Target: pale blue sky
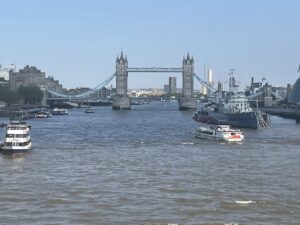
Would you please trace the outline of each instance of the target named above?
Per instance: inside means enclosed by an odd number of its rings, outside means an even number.
[[[0,64],[16,63],[18,70],[27,64],[36,66],[47,74],[59,80],[67,88],[83,86],[94,87],[115,72],[115,59],[122,49],[128,58],[129,67],[144,66],[180,67],[184,55],[188,52],[195,57],[195,72],[203,78],[203,67],[212,68],[214,72],[214,78],[225,81],[230,68],[236,68],[236,77],[243,84],[249,83],[252,75],[257,80],[266,77],[269,82],[275,85],[285,85],[289,83],[294,83],[299,74],[297,70],[300,60],[300,1],[296,0],[212,0],[208,1],[184,0],[115,0],[109,1],[75,0],[0,0]],[[162,87],[168,77],[175,74],[129,74],[129,88],[146,87]],[[181,75],[177,75],[179,87],[181,84]],[[196,86],[201,84],[195,81]]]

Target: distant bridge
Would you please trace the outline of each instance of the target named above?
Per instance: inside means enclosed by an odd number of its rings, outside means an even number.
[[[105,80],[90,90],[87,91],[79,94],[71,95],[60,93],[56,91],[48,89],[47,90],[51,95],[52,96],[46,99],[50,100],[75,100],[75,101],[91,99],[90,95],[91,96],[96,93],[101,89],[106,86],[116,77],[116,73],[114,73]],[[130,68],[130,66],[127,70],[127,72],[131,72],[140,73],[144,72],[155,73],[182,73],[182,68],[168,67],[164,68],[158,67],[136,67]],[[201,79],[198,75],[194,73],[193,77],[197,80],[204,86],[213,92],[217,91],[214,87],[210,86],[207,82]]]
[[[128,61],[126,56],[124,57],[121,51],[121,55],[116,58],[116,72],[110,76],[105,80],[96,86],[92,89],[80,94],[70,95],[59,93],[53,90],[46,90],[51,96],[47,100],[54,100],[77,101],[77,102],[81,100],[84,101],[95,96],[95,92],[96,93],[110,82],[116,77],[116,92],[113,98],[112,104],[112,108],[117,110],[120,109],[131,109],[130,99],[128,95],[128,73],[182,73],[182,92],[179,101],[179,110],[194,110],[197,108],[196,103],[196,99],[194,96],[194,78],[213,93],[217,91],[217,90],[199,77],[194,71],[194,59],[187,54],[187,57],[184,57],[182,61],[182,67],[128,67]]]
[[[73,95],[69,95],[58,92],[53,90],[47,89],[47,90],[53,97],[47,99],[56,100],[60,100],[64,99],[69,100],[78,100],[87,98],[92,95],[99,91],[101,89],[106,86],[115,78],[116,74],[113,74],[103,82],[102,82],[95,87],[90,90],[79,94]],[[215,92],[218,90],[211,86],[207,83],[207,82],[203,80],[196,74],[194,74],[194,77],[204,86],[213,92]],[[154,71],[150,71],[150,68],[147,68],[147,70],[139,70],[139,68],[131,68],[134,69],[127,72],[171,72],[166,70],[160,71],[156,70]],[[178,72],[180,71],[176,70],[177,73],[180,73]]]

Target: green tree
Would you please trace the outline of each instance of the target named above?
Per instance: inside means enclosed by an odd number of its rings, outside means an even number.
[[[23,101],[24,103],[33,104],[40,104],[43,97],[43,93],[40,89],[39,87],[35,86],[21,86],[17,89],[17,93]]]
[[[8,105],[18,103],[20,99],[16,92],[15,92],[11,90],[7,87],[0,86],[0,100],[8,104]]]

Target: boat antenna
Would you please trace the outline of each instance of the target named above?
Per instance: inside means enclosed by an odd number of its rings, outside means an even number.
[[[233,89],[235,86],[235,79],[233,75],[234,73],[234,69],[232,69],[234,68],[230,69],[230,71],[228,75],[229,75],[229,90],[230,92],[234,90]]]
[[[204,63],[203,67],[204,71],[203,72],[204,76],[203,74],[204,82],[206,78],[205,74],[206,76],[206,65]]]
[[[298,72],[299,74],[300,70],[300,63],[299,65],[297,73]]]

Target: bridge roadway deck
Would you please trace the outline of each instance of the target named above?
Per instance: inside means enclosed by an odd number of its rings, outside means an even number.
[[[172,68],[174,67],[168,68],[152,67],[143,67],[139,68],[128,68],[127,71],[130,72],[152,72],[156,73],[157,72],[162,73],[160,72],[176,73],[182,73],[182,68]]]

